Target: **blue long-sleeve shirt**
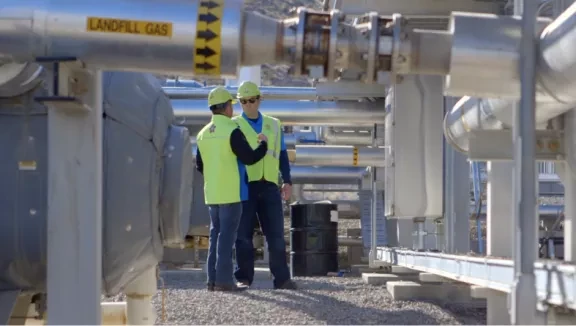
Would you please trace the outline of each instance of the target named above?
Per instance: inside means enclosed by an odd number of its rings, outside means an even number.
[[[282,130],[280,131],[281,143],[281,147],[279,159],[279,168],[283,182],[288,184],[292,183],[291,179],[290,166],[289,159],[285,142],[284,138],[284,134]],[[262,133],[262,117],[260,113],[258,113],[258,119],[251,119],[243,113],[242,115],[249,123],[256,133]]]

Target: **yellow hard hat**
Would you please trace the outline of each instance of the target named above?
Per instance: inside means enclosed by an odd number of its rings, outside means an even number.
[[[208,102],[209,106],[211,106],[228,102],[228,101],[232,101],[232,104],[238,103],[237,102],[226,88],[221,86],[219,86],[210,91],[210,92],[208,96]]]
[[[237,94],[237,98],[241,99],[242,98],[253,97],[262,95],[261,94],[259,88],[256,84],[250,81],[245,81],[238,87]]]

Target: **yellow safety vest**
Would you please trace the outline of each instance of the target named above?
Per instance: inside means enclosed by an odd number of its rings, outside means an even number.
[[[278,185],[279,181],[279,159],[281,148],[281,124],[278,119],[262,114],[261,113],[262,123],[262,133],[268,137],[268,150],[264,158],[257,163],[246,167],[248,176],[249,182],[265,179],[267,181],[272,182]],[[257,148],[258,142],[257,133],[246,119],[242,116],[237,116],[232,119],[236,121],[241,130],[244,134],[247,140],[253,149]]]
[[[239,127],[233,120],[223,115],[214,115],[211,122],[204,127],[197,135],[197,145],[199,149],[203,164],[204,188],[205,203],[208,205],[213,205],[235,203],[248,200],[248,188],[245,179],[246,170],[245,165],[241,163],[233,152],[230,143],[230,139],[231,133]]]

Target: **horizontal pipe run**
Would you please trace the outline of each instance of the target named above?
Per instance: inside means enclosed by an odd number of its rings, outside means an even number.
[[[304,145],[297,145],[295,152],[294,163],[298,165],[319,166],[342,166],[365,167],[371,166],[380,167],[385,167],[386,159],[385,148],[380,148],[345,146],[326,146]]]
[[[537,72],[538,77],[537,82],[536,124],[541,125],[554,118],[576,107],[576,96],[574,91],[576,87],[576,4],[572,4],[562,15],[544,28],[542,22],[540,25],[543,30],[540,36]],[[506,99],[486,99],[466,98],[467,103],[461,103],[446,115],[444,126],[444,130],[447,140],[458,150],[465,153],[468,151],[468,138],[470,130],[481,129],[492,129],[512,126],[514,101]],[[514,56],[492,55],[495,62],[502,63],[501,56],[512,62],[511,68],[503,69],[507,72],[493,75],[497,77],[510,76],[504,79],[507,87],[500,87],[492,82],[488,74],[484,82],[475,71],[458,70],[464,73],[473,75],[468,86],[464,83],[458,83],[458,78],[450,78],[458,87],[465,86],[463,91],[478,87],[491,90],[495,88],[500,92],[481,92],[481,94],[514,97],[519,90],[517,83],[518,72],[516,63],[518,59],[516,42],[519,38],[519,33],[499,33],[500,37],[514,37],[515,41],[508,45]],[[460,51],[460,58],[465,58],[467,54],[474,53],[474,64],[480,69],[493,66],[488,64],[478,64],[477,57],[479,52],[473,51],[464,42],[460,42],[463,50],[467,47],[468,51]],[[518,30],[519,23],[508,17],[507,24]],[[492,50],[499,54],[499,48],[494,46]],[[450,86],[446,89],[450,94]],[[508,91],[510,87],[514,92]],[[515,82],[507,82],[508,79]],[[499,127],[497,121],[501,122]]]
[[[330,145],[363,145],[367,146],[372,144],[373,138],[371,132],[361,132],[335,131],[335,128],[331,127],[326,127],[328,128],[323,128],[321,137],[323,141]]]
[[[2,57],[19,62],[32,62],[39,58],[76,58],[87,64],[107,70],[139,71],[163,74],[197,76],[202,75],[234,77],[240,64],[242,34],[243,8],[244,0],[228,0],[221,2],[218,7],[207,9],[200,0],[178,1],[152,0],[143,1],[133,0],[86,0],[80,1],[58,0],[3,0],[0,9],[0,40]],[[210,19],[220,24],[212,24],[212,34],[204,36],[212,38],[210,51],[214,53],[209,60],[200,55],[193,56],[205,40],[198,37],[198,32],[209,33],[202,30],[206,23],[198,19]],[[210,10],[211,15],[207,18],[203,10]],[[274,51],[276,43],[269,43],[269,47]],[[276,29],[267,32],[276,36]]]
[[[261,102],[260,111],[276,118],[280,119],[283,125],[300,125],[304,126],[323,125],[337,126],[362,125],[368,126],[377,123],[383,123],[385,118],[384,101],[367,102],[349,101],[303,101],[272,100]],[[207,100],[189,100],[173,99],[171,101],[176,119],[177,124],[188,126],[206,124],[210,121],[212,114],[208,107]],[[234,114],[237,115],[242,113],[241,109],[239,105],[234,105]]]
[[[295,184],[357,184],[362,177],[366,172],[366,168],[354,167],[319,166],[307,166],[291,165],[291,172],[292,182]]]
[[[260,89],[263,99],[280,100],[315,100],[317,97],[316,89],[312,87],[261,87]],[[173,99],[206,100],[209,93],[215,87],[203,87],[199,88],[195,87],[163,87],[163,89],[169,98]],[[231,94],[236,95],[238,87],[234,86],[226,87]]]

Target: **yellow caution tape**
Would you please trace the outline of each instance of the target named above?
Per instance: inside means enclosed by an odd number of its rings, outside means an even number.
[[[209,0],[207,1],[200,1],[198,11],[196,37],[194,43],[195,48],[193,57],[195,74],[202,75],[208,75],[219,76],[221,72],[221,63],[222,39],[221,40],[223,8],[225,0]]]

